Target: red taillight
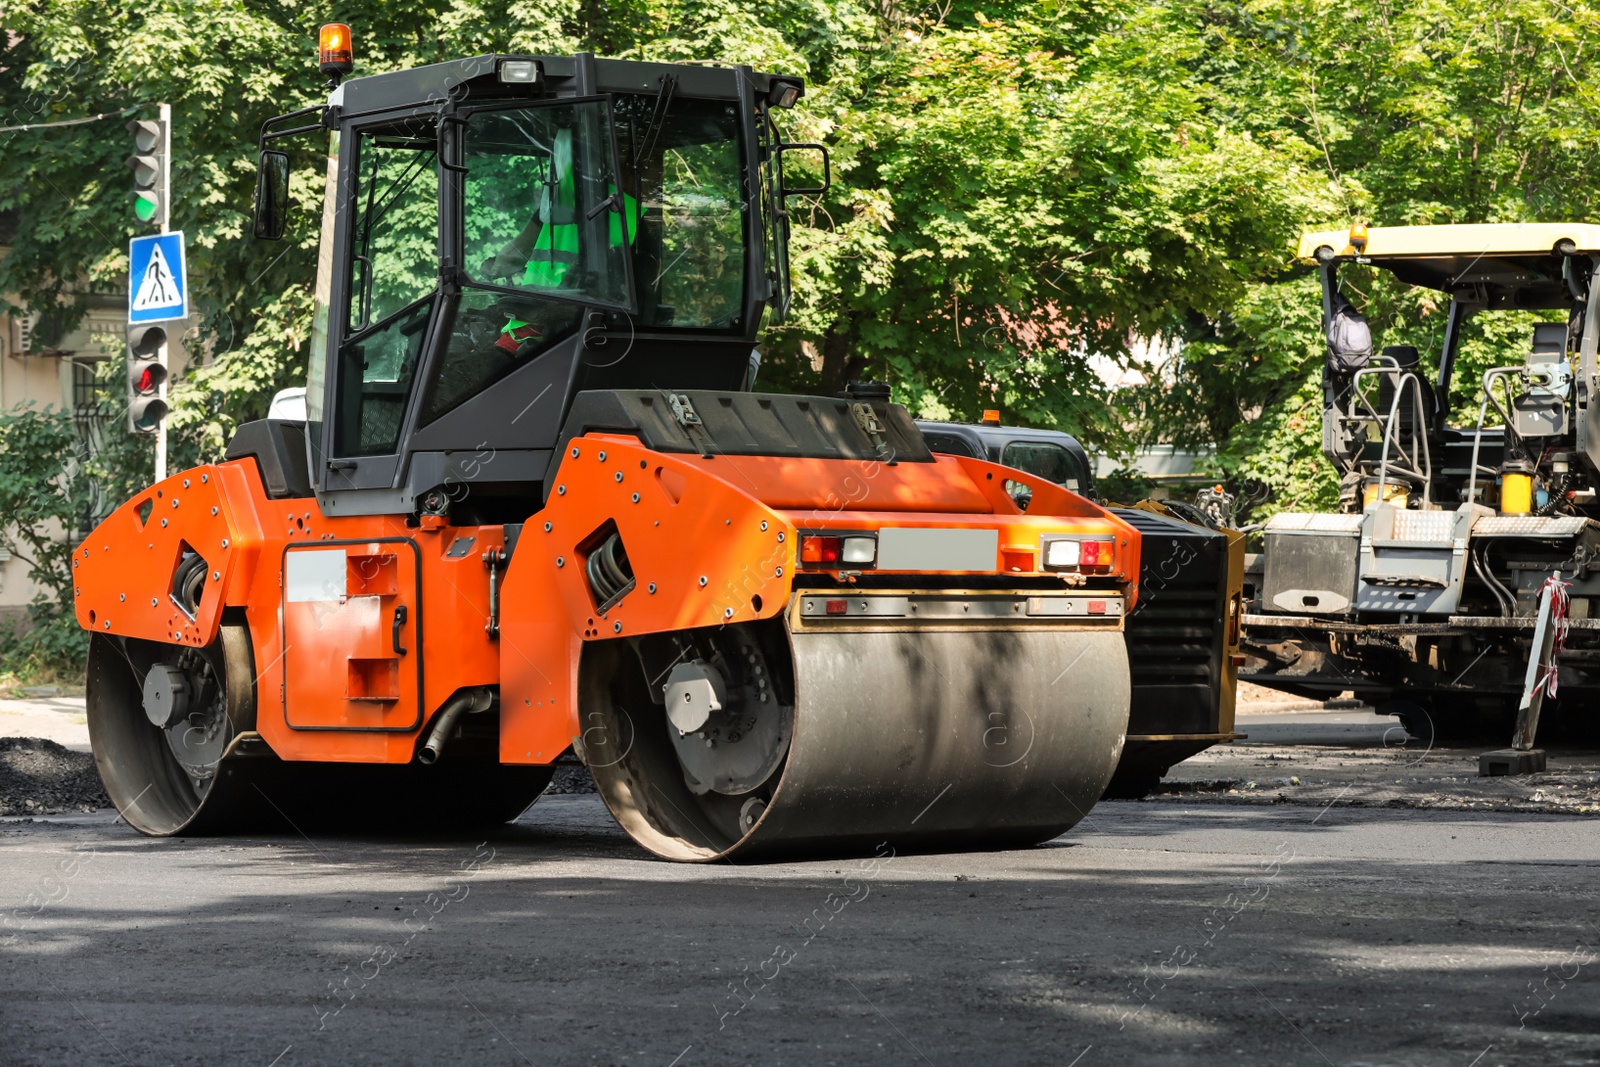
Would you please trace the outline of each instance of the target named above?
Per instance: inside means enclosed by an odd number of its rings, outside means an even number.
[[[830,599],[825,602],[825,610],[828,615],[842,615],[847,613],[848,605],[846,599]]]
[[[1099,541],[1085,540],[1081,547],[1080,564],[1082,568],[1094,568],[1109,569],[1114,561],[1114,555],[1115,543],[1111,541]]]
[[[836,564],[841,560],[843,538],[835,536],[806,535],[801,537],[800,548],[800,563],[805,564]]]

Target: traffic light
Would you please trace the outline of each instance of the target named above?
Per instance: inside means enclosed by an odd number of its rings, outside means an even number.
[[[163,122],[152,120],[132,120],[127,125],[127,130],[134,136],[135,150],[124,162],[134,172],[134,189],[133,212],[139,223],[154,226],[162,225],[168,193],[167,129]]]
[[[168,412],[168,405],[160,395],[168,373],[165,361],[167,336],[164,328],[159,325],[132,326],[128,333],[129,429],[136,434],[154,434]]]

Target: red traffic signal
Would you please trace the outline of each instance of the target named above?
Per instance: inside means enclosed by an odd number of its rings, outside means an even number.
[[[155,362],[135,369],[131,384],[135,393],[141,395],[152,395],[158,391],[159,387],[166,379],[166,369]]]
[[[154,433],[168,412],[168,404],[159,396],[168,376],[165,360],[166,330],[158,325],[143,325],[130,328],[128,338],[129,429],[135,433]]]

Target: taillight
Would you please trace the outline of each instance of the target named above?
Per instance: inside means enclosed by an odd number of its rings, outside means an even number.
[[[843,565],[862,567],[875,565],[877,541],[874,535],[848,535],[802,534],[800,540],[800,561],[802,565],[818,566]]]
[[[868,536],[852,536],[843,538],[842,557],[845,563],[861,565],[874,565],[876,558],[876,538]]]
[[[1113,539],[1090,539],[1061,537],[1046,539],[1044,550],[1044,565],[1046,570],[1074,570],[1103,572],[1108,571],[1114,566],[1116,544]]]
[[[842,551],[842,538],[835,536],[803,535],[800,542],[800,563],[805,564],[821,565],[839,563]]]

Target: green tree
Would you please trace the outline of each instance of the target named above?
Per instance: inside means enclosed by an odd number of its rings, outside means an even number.
[[[104,488],[105,467],[80,438],[69,413],[27,405],[0,415],[0,513],[8,522],[0,528],[0,548],[26,563],[37,592],[29,608],[29,625],[24,632],[0,631],[0,661],[9,670],[33,673],[76,672],[88,644],[73,617],[73,552],[78,538],[95,516]]]
[[[1171,333],[1191,316],[1227,308],[1252,278],[1277,268],[1298,223],[1319,206],[1308,148],[1231,129],[1186,66],[1199,46],[1194,33],[1174,34],[1166,22],[1109,4],[1034,7],[1001,23],[975,11],[940,23],[902,23],[893,47],[872,57],[863,87],[825,85],[802,118],[802,133],[831,140],[841,181],[826,202],[801,208],[795,271],[801,300],[794,322],[779,334],[776,366],[785,385],[832,391],[854,376],[887,376],[900,399],[920,415],[974,418],[982,408],[998,407],[1009,420],[1068,429],[1092,442],[1125,449],[1134,430],[1121,398],[1105,390],[1092,368],[1090,355],[1124,359],[1134,339]]]
[[[333,18],[353,25],[359,74],[486,52],[595,52],[650,59],[738,62],[807,78],[807,96],[783,119],[790,138],[829,145],[836,183],[826,197],[791,200],[796,305],[790,322],[768,333],[764,387],[831,392],[853,377],[883,377],[918,415],[964,417],[998,406],[1008,420],[1068,429],[1117,454],[1141,442],[1218,443],[1218,468],[1273,495],[1272,507],[1327,502],[1332,474],[1316,454],[1317,300],[1313,273],[1291,261],[1295,235],[1305,225],[1583,218],[1596,194],[1580,178],[1598,161],[1594,98],[1581,84],[1600,8],[1513,0],[1488,9],[1454,0],[1398,8],[1378,0],[1178,0],[1135,6],[1090,0],[905,8],[889,0],[624,0],[354,0],[325,4],[231,0],[43,0],[7,9],[8,60],[0,72],[0,126],[114,112],[101,122],[0,135],[0,211],[14,222],[10,253],[0,264],[0,291],[70,326],[85,287],[120,284],[132,222],[122,123],[164,101],[173,105],[174,226],[186,231],[202,358],[173,389],[174,462],[217,457],[238,422],[260,416],[275,389],[304,381],[324,158],[309,141],[295,148],[293,230],[277,245],[247,237],[257,133],[267,117],[323,98],[313,60],[317,24]],[[1382,339],[1437,347],[1443,308],[1380,278],[1350,279]],[[1179,353],[1140,389],[1102,386],[1095,358],[1124,363],[1145,339],[1167,342]],[[1506,333],[1487,328],[1470,338],[1459,394],[1471,404],[1472,368],[1501,359]],[[125,481],[143,477],[138,442],[117,438]]]

